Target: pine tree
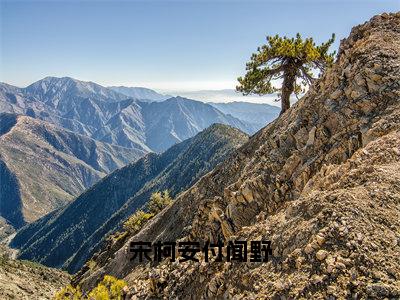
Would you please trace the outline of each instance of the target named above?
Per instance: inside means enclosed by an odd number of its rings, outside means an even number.
[[[298,32],[295,38],[291,38],[276,36],[267,36],[267,43],[257,49],[257,52],[252,54],[250,61],[246,65],[247,72],[244,77],[238,77],[239,85],[235,88],[244,95],[255,94],[263,95],[278,92],[280,96],[281,104],[281,114],[285,112],[290,106],[290,97],[293,92],[297,96],[305,91],[306,86],[312,84],[314,79],[312,71],[319,70],[320,74],[325,71],[326,67],[330,66],[334,60],[335,52],[328,53],[329,48],[335,40],[335,34],[325,43],[316,46],[312,38],[306,38],[304,41]],[[282,79],[283,81],[281,88],[273,86],[272,81]]]

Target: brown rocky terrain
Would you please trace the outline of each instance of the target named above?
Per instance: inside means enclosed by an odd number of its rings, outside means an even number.
[[[9,300],[7,299],[24,300],[34,300],[51,299],[59,289],[67,284],[70,276],[66,273],[59,270],[46,267],[39,264],[26,261],[16,260],[9,258],[8,250],[1,245],[0,246],[0,299]]]
[[[400,299],[400,58],[400,13],[378,15],[364,24],[353,28],[349,37],[341,42],[337,62],[311,88],[307,94],[282,116],[256,134],[229,159],[199,180],[195,185],[178,197],[172,206],[164,210],[133,237],[132,241],[181,240],[203,241],[230,240],[272,240],[273,254],[268,263],[228,263],[164,262],[157,265],[132,263],[126,252],[128,243],[95,272],[88,271],[77,278],[84,290],[92,287],[106,274],[124,278],[130,286],[129,298],[180,298],[287,299]]]

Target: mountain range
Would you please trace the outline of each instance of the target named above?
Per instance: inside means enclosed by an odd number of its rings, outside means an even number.
[[[225,114],[229,114],[236,118],[249,123],[255,126],[257,131],[275,119],[280,114],[280,108],[276,106],[263,103],[258,103],[246,102],[247,98],[234,90],[230,89],[226,89],[224,90],[206,90],[190,92],[176,92],[175,94],[207,103],[213,106]],[[173,97],[171,96],[161,94],[153,90],[147,88],[137,87],[111,86],[110,89],[130,97],[150,102],[158,101],[163,101]],[[258,101],[266,99],[258,97]],[[218,100],[220,102],[211,102],[214,100]],[[274,97],[277,98],[276,94]]]
[[[163,101],[173,97],[169,95],[164,95],[157,92],[151,89],[146,88],[142,87],[136,87],[114,86],[110,86],[108,88],[126,96],[136,99],[140,99],[142,101],[147,101],[151,102],[158,101]]]
[[[86,82],[67,77],[47,77],[24,88],[20,88],[0,82],[0,174],[2,179],[0,185],[0,217],[2,230],[8,232],[7,225],[18,228],[66,204],[107,174],[116,169],[136,160],[150,152],[162,152],[174,145],[192,137],[212,124],[218,123],[230,125],[250,134],[255,132],[262,124],[253,123],[237,117],[236,111],[226,109],[226,114],[211,104],[179,97],[168,97],[149,89],[117,87],[107,88],[92,82]]]
[[[242,102],[258,104],[264,103],[268,103],[270,104],[274,103],[276,99],[279,99],[279,97],[276,93],[272,94],[264,95],[249,95],[245,96],[239,92],[234,89],[216,89],[214,90],[206,90],[184,91],[170,91],[170,95],[180,95],[180,96],[205,102],[210,103],[216,102],[219,103]]]
[[[66,204],[107,174],[121,167],[142,157],[147,152],[100,142],[89,137],[72,132],[43,121],[26,116],[0,112],[0,215],[16,229]]]
[[[280,112],[280,108],[271,105],[265,104],[243,102],[239,102],[218,103],[214,103],[210,102],[209,104],[213,106],[225,114],[233,115],[232,116],[253,125],[255,128],[260,129],[264,127],[278,117]]]
[[[48,266],[62,267],[73,273],[77,271],[93,254],[97,250],[108,233],[114,232],[127,217],[145,204],[153,192],[168,189],[173,197],[185,190],[219,163],[225,159],[248,139],[247,135],[238,130],[225,125],[215,124],[191,138],[177,144],[161,154],[150,153],[136,162],[113,172],[83,193],[67,206],[44,217],[20,230],[14,238],[11,245],[21,250],[19,257],[23,259],[35,260]]]
[[[112,172],[86,190],[70,203],[21,228],[12,240],[11,245],[21,250],[18,256],[65,269],[76,274],[64,291],[64,297],[81,299],[92,290],[107,298],[108,290],[116,297],[129,299],[400,299],[400,183],[400,13],[376,15],[369,21],[352,29],[348,38],[342,40],[336,60],[297,103],[276,119],[250,137],[239,130],[226,125],[215,124],[161,153],[150,152],[140,159]],[[25,299],[47,298],[70,278],[65,273],[18,260],[10,261],[0,257],[0,276],[0,295]],[[64,130],[43,121],[13,114],[2,114],[0,130],[0,138],[8,140],[21,126],[30,146],[29,135],[44,142],[46,134],[36,136],[27,130],[31,128],[56,127],[47,129],[61,145],[71,138],[61,138]],[[175,200],[131,233],[115,233],[127,217],[145,205],[152,192],[169,189]],[[166,258],[160,262],[132,258],[131,242],[157,242],[167,242],[159,253]],[[1,191],[15,191],[18,175],[6,167],[1,169]],[[191,107],[181,97],[157,102],[133,100],[139,107],[163,105],[184,105],[183,112]],[[77,156],[73,149],[50,142],[52,148]],[[111,166],[82,156],[81,161],[94,166]],[[177,242],[176,260],[169,259],[172,255],[169,242]],[[36,156],[45,145],[41,142],[31,148]],[[188,241],[200,243],[186,246],[186,252],[179,243]],[[21,167],[29,162],[16,156],[13,164],[22,162]],[[218,242],[224,243],[221,256],[217,255]],[[122,280],[111,287],[112,276]],[[177,120],[191,120],[180,115]],[[163,125],[165,120],[153,124]],[[166,109],[165,116],[172,113]]]
[[[263,103],[256,103],[246,102],[240,99],[240,94],[233,90],[227,89],[225,90],[215,90],[190,92],[181,92],[182,95],[186,95],[187,98],[203,101],[213,106],[226,115],[230,115],[238,119],[246,122],[254,126],[254,130],[258,130],[265,126],[272,121],[279,115],[280,111],[279,107]],[[168,95],[164,95],[150,89],[139,87],[128,87],[121,86],[117,87],[108,87],[113,90],[132,98],[141,99],[141,101],[156,102],[159,102],[173,97]],[[243,101],[236,101],[226,102],[228,100],[236,99],[238,98]],[[223,100],[224,102],[212,102],[209,100]]]
[[[298,102],[276,120],[258,132],[220,164],[184,192],[179,194],[173,203],[144,225],[140,231],[111,253],[107,249],[92,258],[92,268],[83,269],[73,282],[85,291],[92,289],[107,274],[126,280],[128,287],[127,298],[144,299],[362,299],[398,299],[400,295],[400,220],[400,146],[400,13],[377,15],[369,21],[352,29],[349,37],[341,41],[337,60]],[[167,253],[161,263],[135,260],[129,252],[131,242],[153,242],[188,241],[199,242],[207,250],[198,252],[194,245],[180,257],[187,259],[193,251],[197,260],[182,261],[177,256],[184,251],[177,251],[176,261],[172,261]],[[227,251],[222,253],[222,261],[216,259],[218,248],[212,253],[210,243],[223,241]],[[102,260],[103,253],[107,253],[108,259]],[[209,261],[205,263],[205,253],[208,253]]]
[[[254,125],[225,114],[209,104],[179,97],[170,98],[161,102],[149,102],[147,98],[141,101],[91,82],[85,82],[67,77],[59,78],[47,77],[24,88],[19,88],[5,84],[0,84],[0,112],[23,114],[49,122],[79,134],[83,134],[99,141],[148,152],[153,151],[160,152],[164,151],[174,144],[192,136],[214,123],[220,123],[230,125],[248,133],[253,133],[258,129]]]

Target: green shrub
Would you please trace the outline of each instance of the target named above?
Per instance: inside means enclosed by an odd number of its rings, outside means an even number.
[[[91,259],[85,264],[90,268],[88,269],[93,270],[96,266],[96,262],[92,259]]]
[[[161,210],[170,205],[173,201],[173,200],[170,196],[168,190],[164,190],[161,194],[161,192],[156,192],[152,194],[149,201],[147,205],[148,211],[154,215],[155,215],[161,211]]]
[[[112,236],[115,242],[119,241],[120,240],[124,239],[129,236],[128,233],[128,231],[125,231],[121,232],[117,232]]]
[[[105,275],[103,280],[97,285],[97,287],[90,291],[87,296],[83,296],[81,291],[79,287],[75,288],[73,286],[69,285],[65,287],[60,291],[55,294],[54,300],[123,300],[123,290],[125,286],[127,286],[126,282],[118,279],[112,276]]]
[[[170,196],[168,190],[164,190],[163,192],[154,192],[150,197],[149,201],[147,205],[148,212],[141,210],[137,211],[132,215],[124,222],[123,227],[130,235],[137,233],[144,225],[147,221],[153,217],[163,209],[169,205],[174,201]]]
[[[106,275],[105,274],[103,281],[99,283],[97,287],[91,291],[88,295],[89,299],[98,300],[122,300],[123,293],[123,289],[126,285],[126,281],[120,280],[112,276]]]
[[[125,230],[131,234],[134,234],[139,231],[148,220],[153,217],[153,214],[144,212],[143,210],[138,210],[124,222],[123,226],[124,230]]]

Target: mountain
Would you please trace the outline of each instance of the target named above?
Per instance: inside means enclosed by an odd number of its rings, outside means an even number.
[[[6,112],[26,115],[52,123],[58,126],[100,141],[145,152],[155,151],[160,152],[164,151],[174,144],[188,138],[215,123],[221,123],[233,126],[248,133],[254,133],[256,129],[253,125],[231,116],[226,115],[208,104],[179,97],[171,98],[161,102],[153,103],[137,100],[91,82],[85,82],[67,77],[59,78],[47,77],[25,88],[19,88],[4,84],[0,84],[0,112]]]
[[[226,124],[242,130],[248,133],[254,133],[255,127],[229,115],[225,115],[220,111],[212,106],[201,102],[180,97],[175,97],[161,102],[141,103],[143,119],[146,125],[146,141],[150,148],[158,152],[162,151],[177,143],[193,136],[197,133],[215,123]]]
[[[55,209],[64,205],[107,174],[143,156],[145,152],[103,143],[82,135],[77,134],[57,127],[52,124],[25,116],[13,114],[1,113],[0,119],[0,216],[6,219],[13,227],[18,228],[27,222],[31,222]]]
[[[128,216],[147,202],[152,192],[168,189],[173,197],[190,186],[202,176],[227,157],[248,139],[247,135],[238,130],[225,125],[215,124],[195,136],[176,145],[161,154],[150,153],[138,161],[112,173],[79,196],[73,202],[62,209],[44,217],[36,222],[21,229],[12,241],[11,245],[21,249],[20,258],[38,261],[48,266],[63,267],[72,272],[78,270],[95,251],[107,233],[117,229],[120,224]]]
[[[111,86],[108,88],[126,96],[143,101],[147,101],[151,102],[156,101],[163,101],[167,99],[171,98],[171,96],[158,93],[154,90],[142,87],[135,87],[115,86]]]
[[[81,81],[68,77],[56,78],[58,77],[47,77],[34,83],[23,89],[24,93],[34,97],[40,101],[52,107],[58,108],[61,110],[68,110],[72,98],[94,98],[105,101],[114,101],[123,100],[129,98],[125,95],[119,93],[92,82]]]
[[[400,13],[379,15],[362,25],[353,28],[349,37],[341,41],[337,60],[297,103],[281,116],[253,136],[226,160],[204,176],[188,190],[179,194],[174,203],[149,222],[106,261],[93,260],[95,268],[86,270],[77,283],[85,290],[91,288],[107,274],[123,278],[131,289],[130,296],[140,299],[169,298],[184,299],[188,298],[287,299],[396,299],[400,297],[399,273],[400,267],[400,184],[400,42]],[[198,254],[199,262],[172,262],[167,259],[160,263],[140,263],[127,252],[131,241],[167,242],[180,240],[204,242],[229,241],[271,241],[271,252],[253,249],[253,253],[268,254],[268,262],[227,262],[225,254],[223,262],[211,261],[204,264],[204,255]]]
[[[278,117],[280,112],[280,108],[267,104],[263,104],[244,102],[230,102],[228,103],[208,103],[210,104],[225,114],[233,115],[232,116],[255,126],[256,129],[258,130],[264,127]]]
[[[147,152],[151,151],[144,143],[142,132],[143,131],[140,112],[140,108],[134,99],[128,99],[123,95],[93,83],[80,81],[67,77],[59,78],[47,77],[25,88],[15,88],[5,84],[0,84],[0,112],[8,112],[27,115],[36,118],[47,121],[61,127],[83,135],[108,142],[112,141],[117,145]],[[114,134],[113,130],[116,125],[122,126],[123,130]]]
[[[234,89],[221,89],[219,90],[209,90],[187,91],[171,91],[170,93],[173,95],[180,95],[180,96],[205,102],[218,103],[235,102],[258,103],[274,103],[275,99],[279,98],[277,94],[263,95],[264,96],[256,95],[249,95],[245,96],[238,92]]]

